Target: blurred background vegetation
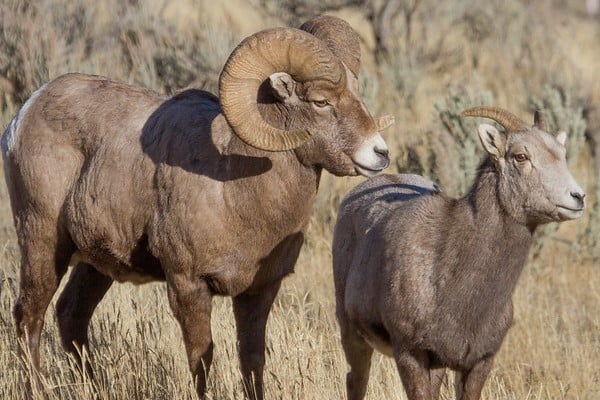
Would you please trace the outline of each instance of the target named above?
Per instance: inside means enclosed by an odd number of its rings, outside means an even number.
[[[361,34],[363,51],[362,91],[372,112],[394,114],[398,123],[387,132],[396,171],[425,174],[437,181],[450,195],[460,195],[467,190],[483,154],[475,133],[477,121],[459,119],[462,108],[478,104],[501,105],[526,119],[531,119],[533,110],[542,109],[555,129],[569,132],[569,159],[587,190],[590,207],[587,220],[562,243],[570,243],[579,256],[596,260],[600,257],[600,220],[597,177],[600,170],[600,112],[596,106],[600,93],[597,72],[600,65],[599,19],[586,12],[585,3],[565,0],[494,0],[482,2],[474,0],[437,1],[433,0],[231,0],[218,5],[204,0],[133,0],[125,1],[3,0],[0,6],[0,100],[1,122],[4,127],[19,107],[37,87],[64,72],[77,71],[98,74],[146,86],[167,94],[193,85],[216,93],[219,72],[230,52],[242,38],[256,31],[273,26],[297,26],[315,15],[327,13],[345,18]],[[538,236],[539,246],[557,234],[554,226]],[[331,221],[330,210],[316,210]],[[341,193],[329,193],[333,198],[333,205]]]
[[[244,37],[262,29],[277,26],[297,26],[311,17],[325,13],[345,18],[361,35],[362,51],[361,91],[373,114],[395,114],[397,123],[384,133],[394,161],[389,171],[421,173],[437,181],[448,194],[458,196],[468,190],[483,153],[476,134],[478,120],[458,118],[462,108],[481,104],[501,106],[532,122],[535,108],[544,111],[552,131],[568,131],[569,162],[576,179],[587,189],[588,210],[583,220],[545,227],[538,233],[529,264],[544,278],[543,264],[555,265],[558,259],[567,264],[596,265],[600,260],[600,84],[600,16],[582,0],[450,0],[229,0],[221,2],[205,0],[0,0],[0,128],[5,128],[18,109],[37,87],[63,73],[75,71],[97,74],[149,87],[167,95],[187,87],[200,87],[217,94],[218,74],[231,51]],[[344,193],[359,182],[359,178],[335,178],[325,173],[308,237],[297,270],[330,270],[329,245],[337,207]],[[8,310],[13,301],[18,255],[5,187],[0,184],[0,233],[4,243],[4,265],[0,270],[4,291],[3,329],[12,329]],[[294,283],[312,293],[327,308],[328,321],[332,320],[332,283],[315,285],[308,276]],[[583,388],[575,398],[596,398]],[[589,386],[600,387],[596,372]],[[498,376],[508,382],[513,378],[501,371]],[[598,326],[598,319],[588,322],[592,328]],[[302,293],[300,303],[311,302]],[[524,393],[505,388],[506,393]]]

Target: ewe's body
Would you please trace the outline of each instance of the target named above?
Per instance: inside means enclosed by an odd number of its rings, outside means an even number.
[[[497,352],[512,321],[512,294],[525,261],[534,231],[539,224],[580,217],[583,209],[583,192],[570,176],[565,159],[564,137],[555,138],[538,127],[526,127],[511,116],[498,116],[495,109],[476,109],[472,114],[500,119],[508,133],[498,132],[494,127],[484,124],[480,128],[481,139],[490,156],[483,164],[469,193],[461,199],[447,198],[430,180],[414,175],[382,175],[369,179],[349,192],[342,201],[334,235],[333,258],[338,318],[345,352],[351,369],[347,379],[349,399],[360,399],[364,397],[373,348],[395,359],[409,399],[437,399],[444,367],[458,371],[456,391],[459,399],[477,399]]]
[[[262,399],[265,327],[269,311],[283,277],[293,271],[303,240],[323,167],[336,175],[372,174],[388,166],[387,147],[378,132],[388,120],[374,121],[358,94],[359,45],[355,34],[346,22],[328,16],[307,22],[302,29],[277,29],[260,32],[245,40],[231,55],[220,78],[220,99],[207,92],[191,89],[168,99],[153,92],[99,77],[74,74],[62,76],[43,87],[28,101],[7,129],[2,140],[6,176],[22,257],[20,295],[14,311],[19,335],[25,338],[35,367],[39,369],[39,341],[45,311],[72,257],[79,261],[56,306],[62,344],[77,356],[76,347],[87,345],[87,328],[94,309],[115,280],[138,283],[166,279],[170,305],[181,326],[189,363],[200,397],[205,393],[205,380],[213,356],[210,325],[212,295],[232,295],[246,395]]]

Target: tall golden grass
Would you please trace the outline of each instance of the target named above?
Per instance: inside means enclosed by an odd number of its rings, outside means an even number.
[[[585,110],[586,138],[572,166],[577,179],[588,187],[590,205],[594,205],[598,171],[594,170],[594,137],[600,137],[598,111],[590,106],[600,101],[600,34],[600,22],[584,15],[584,5],[566,1],[493,1],[459,0],[451,2],[421,0],[411,21],[410,37],[401,12],[393,21],[394,45],[390,59],[377,62],[373,31],[364,6],[343,7],[332,12],[349,20],[363,37],[362,91],[373,113],[395,113],[397,124],[385,134],[395,162],[391,170],[412,170],[430,175],[458,194],[472,171],[458,171],[454,159],[466,153],[464,140],[449,139],[439,116],[439,104],[448,104],[448,95],[489,101],[531,118],[531,97],[542,96],[548,84],[569,94],[575,106],[565,118],[574,118],[579,106]],[[219,70],[236,43],[249,33],[277,25],[296,25],[305,15],[295,15],[288,2],[231,0],[222,5],[202,0],[107,1],[5,0],[0,5],[0,126],[5,127],[26,97],[40,84],[64,72],[77,71],[106,75],[168,93],[189,85],[215,91]],[[600,399],[600,279],[596,242],[600,229],[593,224],[596,210],[591,207],[584,220],[566,223],[546,233],[539,251],[524,271],[515,294],[515,322],[506,339],[484,390],[484,399]],[[41,343],[44,389],[36,398],[61,399],[195,399],[179,328],[169,309],[164,284],[156,283],[138,287],[128,284],[114,285],[98,308],[90,326],[91,355],[97,379],[92,382],[80,376],[73,360],[62,351],[54,318],[54,301],[49,308]],[[305,244],[293,276],[286,278],[269,319],[265,381],[267,399],[344,399],[346,367],[335,319],[330,250],[331,234],[340,197],[361,178],[336,178],[325,173]],[[22,399],[30,369],[20,359],[12,313],[18,289],[19,255],[5,186],[0,184],[0,366],[0,399]],[[228,298],[215,298],[212,324],[216,349],[209,382],[209,399],[242,399],[231,304]],[[375,355],[368,392],[369,399],[405,399],[393,361]],[[441,397],[453,398],[450,373]],[[451,142],[456,149],[445,154],[434,149]]]

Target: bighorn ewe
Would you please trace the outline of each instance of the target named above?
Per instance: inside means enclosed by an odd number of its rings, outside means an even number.
[[[351,370],[347,377],[348,399],[362,399],[365,394],[373,349],[394,357],[409,400],[437,399],[445,367],[457,371],[456,395],[458,399],[478,399],[496,353],[512,321],[512,294],[525,261],[534,231],[539,224],[579,218],[584,210],[584,193],[571,176],[565,158],[565,132],[555,137],[547,132],[537,112],[533,128],[503,109],[479,107],[464,111],[463,116],[481,116],[495,120],[505,128],[503,132],[488,124],[481,124],[478,129],[481,142],[490,156],[482,164],[470,192],[461,199],[447,198],[430,180],[414,175],[381,175],[365,181],[347,194],[342,202],[334,233],[333,262],[338,317],[344,351]]]
[[[220,76],[220,98],[200,90],[187,90],[168,99],[148,90],[96,76],[70,74],[59,77],[34,93],[11,122],[2,139],[6,176],[22,258],[20,294],[14,310],[18,335],[25,338],[35,366],[39,369],[39,341],[45,311],[73,255],[79,261],[57,303],[57,317],[63,346],[70,351],[87,344],[87,329],[92,313],[114,280],[138,283],[165,279],[171,308],[180,324],[198,395],[203,398],[212,357],[211,304],[212,295],[232,295],[244,387],[248,396],[262,398],[265,326],[268,314],[283,277],[293,271],[304,237],[323,168],[336,175],[372,175],[388,166],[388,151],[379,131],[391,123],[390,117],[375,121],[359,96],[357,75],[361,63],[358,37],[347,23],[331,16],[308,21],[301,29],[278,28],[259,32],[244,40],[231,54]]]

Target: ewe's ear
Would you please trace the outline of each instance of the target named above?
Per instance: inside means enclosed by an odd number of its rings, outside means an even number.
[[[284,72],[277,72],[270,75],[269,78],[270,85],[272,88],[275,96],[280,100],[284,102],[288,102],[297,98],[295,91],[295,87],[296,83],[290,75]]]
[[[568,134],[564,131],[562,131],[557,134],[556,138],[559,143],[564,146],[566,145],[567,135]]]
[[[505,153],[506,143],[506,139],[505,135],[497,130],[494,126],[487,124],[482,124],[478,126],[478,131],[481,142],[486,151],[494,158],[499,159],[503,157]]]

